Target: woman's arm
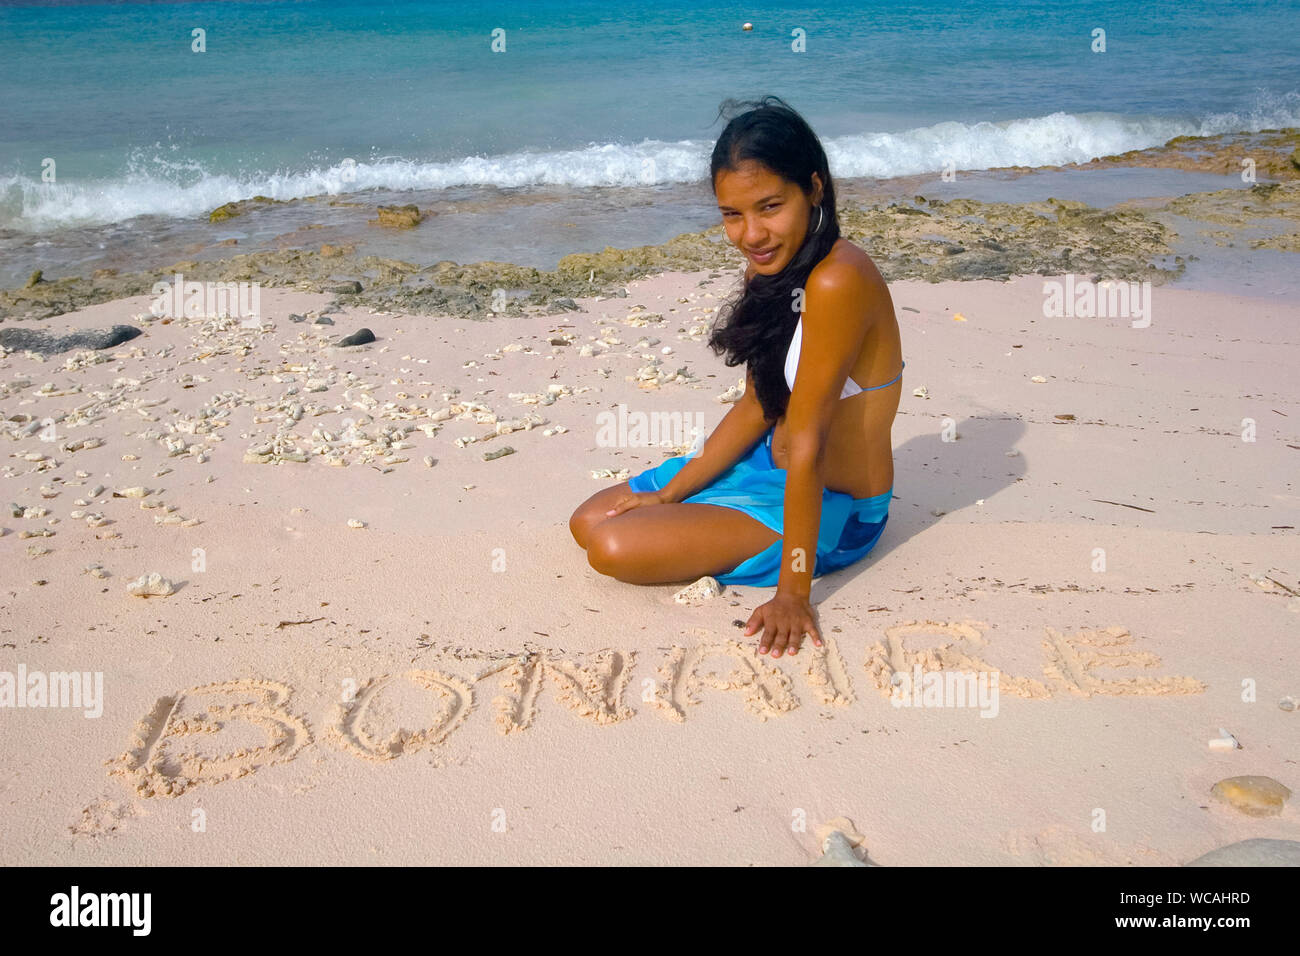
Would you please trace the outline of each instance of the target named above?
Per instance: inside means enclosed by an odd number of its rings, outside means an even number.
[[[707,486],[759,440],[770,427],[755,394],[752,378],[747,372],[746,393],[734,404],[705,442],[699,455],[690,459],[659,493],[666,502],[680,502],[697,491]]]
[[[832,418],[839,402],[839,394],[863,342],[874,307],[871,294],[853,269],[826,269],[807,283],[803,339],[795,387],[787,406],[786,420],[789,431],[784,522],[784,558],[779,576],[778,593],[807,599],[811,592],[824,486],[824,456]]]
[[[784,516],[783,553],[776,594],[769,602],[756,608],[744,630],[747,636],[762,628],[758,651],[780,657],[787,647],[796,654],[806,634],[811,634],[815,646],[822,646],[821,636],[810,601],[824,490],[824,454],[831,421],[842,389],[872,317],[880,311],[879,296],[863,284],[852,269],[819,266],[807,284],[804,335],[794,389],[787,404],[786,421],[789,430]]]

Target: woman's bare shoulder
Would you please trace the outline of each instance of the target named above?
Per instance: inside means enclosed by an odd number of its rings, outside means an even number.
[[[828,291],[851,292],[869,299],[888,293],[885,280],[867,253],[846,239],[840,238],[825,257],[814,267],[809,276],[809,286],[815,284]]]

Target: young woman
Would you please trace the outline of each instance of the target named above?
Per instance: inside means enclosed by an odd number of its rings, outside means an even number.
[[[769,95],[729,121],[711,154],[711,182],[728,237],[750,260],[742,293],[722,308],[709,343],[729,366],[746,365],[746,389],[694,457],[675,456],[591,497],[570,517],[570,529],[595,570],[633,584],[674,583],[711,575],[723,583],[776,587],[776,596],[753,611],[744,634],[762,630],[757,653],[796,654],[806,633],[819,648],[823,642],[810,602],[812,578],[860,560],[873,548],[886,524],[893,483],[891,428],[901,393],[901,341],[892,301],[884,280],[868,256],[839,235],[834,188],[822,146],[806,122],[779,99]]]

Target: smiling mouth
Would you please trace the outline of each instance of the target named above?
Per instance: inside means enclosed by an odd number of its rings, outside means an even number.
[[[769,255],[775,251],[777,247],[771,247],[770,249],[761,251],[757,250],[750,250],[750,256],[760,257]]]

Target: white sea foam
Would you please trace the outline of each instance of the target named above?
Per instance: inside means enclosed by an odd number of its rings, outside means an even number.
[[[566,151],[529,151],[493,156],[468,156],[443,163],[391,157],[314,167],[302,171],[234,175],[208,172],[200,162],[176,163],[158,156],[137,157],[123,176],[105,181],[45,183],[19,174],[0,178],[0,226],[31,232],[123,221],[146,213],[180,218],[201,215],[226,202],[262,195],[283,200],[315,195],[340,195],[369,189],[426,190],[481,184],[509,187],[560,185],[576,187],[621,186],[699,182],[707,176],[711,140],[670,142],[647,140],[635,145],[597,144]],[[1063,113],[991,123],[946,122],[923,128],[827,138],[824,142],[833,174],[839,177],[887,177],[938,172],[948,166],[970,170],[1015,165],[1032,166],[1065,164],[1159,145],[1178,135],[1207,135],[1300,125],[1300,92],[1261,98],[1249,112],[1212,114],[1199,119],[1132,117],[1103,113]]]

